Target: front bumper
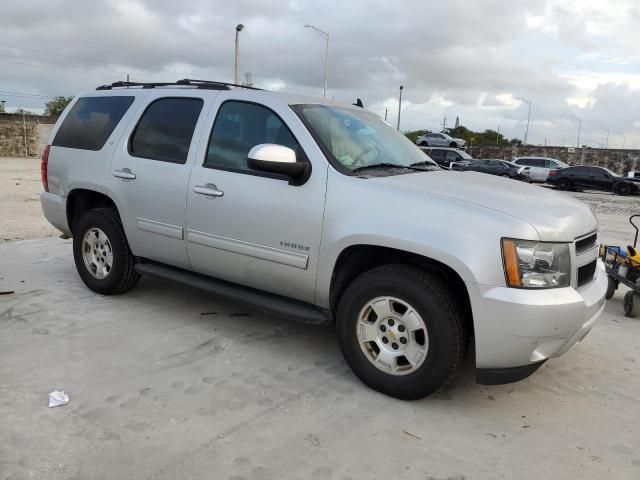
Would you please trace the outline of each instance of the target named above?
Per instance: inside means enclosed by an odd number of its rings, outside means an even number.
[[[532,369],[529,374],[535,371],[534,365],[564,353],[585,337],[604,310],[607,277],[602,262],[598,260],[595,278],[587,285],[578,289],[572,287],[542,290],[530,290],[467,284],[473,312],[476,349],[476,366],[478,370],[496,370],[519,368],[525,372],[528,366]]]

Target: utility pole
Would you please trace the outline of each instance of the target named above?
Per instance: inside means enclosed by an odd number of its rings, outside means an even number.
[[[328,79],[328,58],[329,48],[330,34],[321,30],[314,26],[309,24],[305,24],[304,27],[313,29],[317,33],[324,39],[326,43],[325,58],[325,69],[323,91],[323,98],[326,98],[327,85]]]
[[[571,115],[571,117],[578,121],[578,131],[576,144],[576,148],[580,148],[580,136],[582,121],[579,117]]]
[[[530,121],[531,105],[532,104],[531,100],[525,99],[521,97],[516,98],[528,104],[528,110],[527,123],[526,130],[524,135],[523,144],[527,144],[528,138],[528,134]]]
[[[386,123],[387,120],[388,112],[388,108],[385,108],[385,115],[384,119]]]
[[[239,33],[243,30],[244,26],[243,24],[237,24],[235,31],[236,31],[235,36],[235,52],[234,75],[234,84],[239,84]]]
[[[501,126],[498,126],[497,131],[496,140],[496,144],[499,144],[500,127]]]
[[[442,132],[444,132],[446,128],[446,116],[444,116],[443,119],[443,123]]]
[[[401,110],[402,98],[403,87],[402,84],[399,88],[399,104],[398,109],[397,126],[397,130],[400,130]]]

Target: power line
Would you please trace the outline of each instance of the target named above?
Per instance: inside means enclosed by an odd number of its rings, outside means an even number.
[[[28,93],[22,92],[6,91],[0,90],[0,94],[4,96],[19,97],[27,98],[42,99],[47,99],[54,98],[49,96],[38,94]]]

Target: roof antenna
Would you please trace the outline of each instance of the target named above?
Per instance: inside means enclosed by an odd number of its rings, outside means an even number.
[[[365,108],[364,107],[362,100],[359,98],[357,98],[356,103],[354,103],[351,105],[357,106],[361,108]]]

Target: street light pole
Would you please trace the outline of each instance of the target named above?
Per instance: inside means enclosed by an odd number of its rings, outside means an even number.
[[[516,98],[520,100],[527,103],[528,105],[528,109],[527,124],[525,133],[523,141],[523,144],[527,144],[528,139],[528,135],[530,120],[531,106],[532,102],[529,100],[525,99],[521,97]]]
[[[582,121],[579,117],[571,115],[571,117],[578,121],[578,133],[577,137],[576,148],[580,148],[580,136]]]
[[[239,33],[243,30],[244,26],[243,24],[239,24],[236,26],[235,41],[235,53],[234,76],[234,84],[239,84]]]
[[[324,77],[323,94],[323,98],[326,98],[327,85],[328,81],[328,60],[329,46],[330,34],[321,30],[314,26],[309,24],[305,24],[304,27],[313,29],[317,33],[324,39],[326,43],[325,56],[325,70]]]
[[[397,126],[397,130],[401,130],[400,129],[401,109],[402,99],[403,86],[401,85],[399,89],[399,104],[398,109]]]

